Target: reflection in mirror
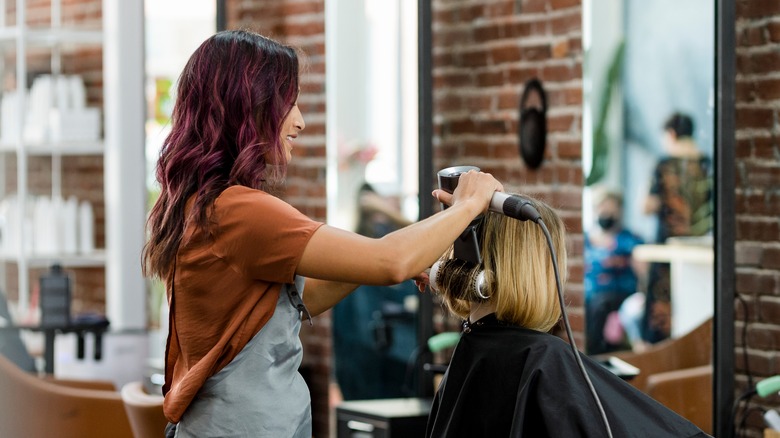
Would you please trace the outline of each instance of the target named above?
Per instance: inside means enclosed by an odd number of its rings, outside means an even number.
[[[605,291],[627,296],[638,290],[646,294],[648,312],[641,327],[645,343],[655,343],[668,337],[679,337],[712,316],[712,218],[712,177],[714,93],[714,3],[708,0],[680,3],[673,0],[646,2],[637,0],[586,1],[583,41],[586,49],[584,125],[583,163],[587,177],[583,216],[586,233],[586,296],[588,301]],[[610,314],[619,308],[619,299],[606,300],[606,329],[593,327],[594,332],[609,338],[601,349],[631,347],[620,337],[618,321]],[[594,17],[599,17],[598,26],[594,25]]]
[[[583,203],[586,350],[590,355],[626,350],[621,357],[641,363],[641,355],[659,351],[659,346],[681,341],[688,336],[701,336],[704,347],[688,365],[708,366],[711,380],[711,339],[705,336],[713,315],[714,291],[713,279],[712,196],[715,94],[714,81],[714,1],[636,0],[592,0],[583,2],[584,90],[583,127],[583,167],[587,177]],[[710,417],[705,425],[698,424],[706,431],[712,429]],[[668,360],[657,356],[660,368]]]
[[[376,238],[418,220],[417,169],[417,2],[353,0],[326,2],[327,88],[328,224]],[[334,405],[342,401],[416,396],[415,366],[417,351],[417,324],[418,292],[412,280],[392,287],[362,286],[336,306],[332,313],[333,353],[333,378],[330,401]]]

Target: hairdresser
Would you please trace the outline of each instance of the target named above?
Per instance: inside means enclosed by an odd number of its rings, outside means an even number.
[[[160,153],[155,174],[162,190],[146,224],[149,238],[143,253],[145,274],[165,280],[170,310],[170,325],[165,357],[164,412],[170,423],[165,434],[178,437],[230,436],[261,437],[312,437],[309,390],[298,371],[302,355],[298,333],[302,322],[327,310],[361,284],[388,285],[418,277],[445,251],[472,219],[485,211],[493,193],[503,188],[491,175],[477,172],[465,173],[453,195],[436,190],[433,194],[452,208],[376,240],[314,222],[273,194],[281,186],[294,144],[306,125],[297,104],[299,89],[299,64],[295,49],[254,33],[243,31],[225,31],[208,38],[192,55],[179,78],[171,130]]]

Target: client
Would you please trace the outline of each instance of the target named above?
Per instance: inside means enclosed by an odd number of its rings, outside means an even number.
[[[454,258],[452,252],[444,255],[431,270],[431,285],[441,296],[452,313],[464,319],[462,335],[434,399],[426,430],[426,437],[599,437],[608,436],[599,406],[579,368],[570,345],[560,338],[548,333],[561,317],[552,258],[542,228],[531,221],[524,222],[491,212],[485,214],[477,230],[482,263],[478,265]],[[580,355],[602,405],[614,437],[707,437],[705,433],[691,423],[626,383],[619,377],[585,355]],[[566,273],[565,231],[563,221],[550,207],[540,201],[532,201],[550,232],[561,273]]]

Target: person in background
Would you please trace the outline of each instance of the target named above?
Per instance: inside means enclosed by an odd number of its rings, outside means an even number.
[[[164,413],[171,423],[165,433],[179,437],[229,436],[236,437],[312,437],[310,392],[298,370],[303,356],[299,333],[301,324],[331,307],[361,284],[390,285],[418,277],[439,257],[473,218],[486,211],[494,192],[503,188],[490,174],[475,172],[463,174],[453,195],[438,190],[433,193],[441,202],[451,203],[453,207],[376,240],[313,221],[277,196],[294,148],[306,124],[297,103],[300,90],[298,53],[291,47],[249,31],[233,30],[217,33],[202,43],[189,59],[179,79],[170,132],[160,152],[155,174],[162,190],[147,221],[148,240],[143,250],[144,274],[161,278],[166,283],[170,324],[165,356]]]
[[[409,397],[414,384],[408,364],[417,344],[417,327],[416,311],[408,309],[407,300],[417,301],[418,290],[413,281],[406,281],[393,286],[362,285],[335,306],[332,313],[332,321],[335,375],[342,400],[358,400]],[[357,233],[370,238],[380,238],[412,223],[400,213],[396,200],[379,194],[370,184],[364,183],[358,191],[358,213]]]
[[[643,243],[642,239],[622,225],[623,209],[623,199],[621,193],[602,190],[597,195],[595,210],[597,221],[597,227],[585,233],[584,240],[584,269],[586,344],[586,353],[597,354],[624,349],[625,345],[623,339],[608,340],[604,335],[605,325],[610,315],[615,318],[621,305],[626,298],[638,291],[638,273],[643,271],[643,265],[632,259],[632,251],[636,245]]]
[[[606,437],[606,427],[592,393],[582,374],[570,345],[562,339],[549,333],[561,317],[553,260],[541,227],[532,221],[521,221],[488,211],[477,231],[482,264],[474,264],[454,258],[447,252],[431,270],[431,284],[453,314],[464,320],[462,334],[434,398],[427,425],[426,437],[447,438],[470,437]],[[592,359],[578,352],[604,409],[613,437],[703,437],[708,436],[691,423],[639,391]],[[531,200],[549,231],[560,273],[565,276],[567,263],[565,227],[559,215],[545,203]],[[477,287],[481,272],[484,288]]]
[[[658,161],[653,172],[649,192],[645,202],[644,212],[657,218],[656,242],[662,244],[672,237],[689,236],[701,236],[711,233],[713,220],[711,159],[703,154],[693,138],[694,122],[690,116],[678,112],[671,115],[664,124],[664,133],[663,142],[666,155]],[[670,268],[668,263],[652,263],[649,270],[643,338],[651,344],[667,338],[671,331]]]

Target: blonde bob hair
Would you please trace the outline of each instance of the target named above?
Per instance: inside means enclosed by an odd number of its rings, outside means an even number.
[[[558,322],[561,316],[551,255],[542,228],[534,222],[516,220],[500,214],[487,212],[479,229],[480,245],[483,261],[482,265],[464,269],[462,264],[454,268],[448,268],[447,261],[453,258],[451,250],[442,257],[441,280],[438,290],[447,306],[452,313],[464,319],[468,317],[472,303],[485,302],[495,303],[497,320],[539,331],[547,332]],[[557,257],[562,284],[565,284],[567,273],[564,223],[551,207],[541,201],[530,199],[550,232]],[[480,270],[484,270],[486,287],[483,291],[484,299],[468,286]]]

